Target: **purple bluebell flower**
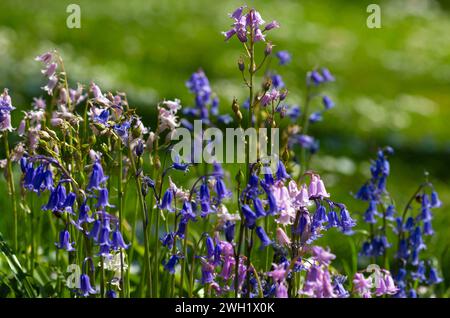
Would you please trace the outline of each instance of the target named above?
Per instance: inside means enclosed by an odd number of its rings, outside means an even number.
[[[290,176],[286,171],[286,169],[282,161],[280,160],[279,160],[277,165],[277,169],[276,174],[278,180],[282,180],[289,179],[290,177]]]
[[[248,205],[244,204],[243,206],[242,204],[241,210],[244,216],[245,220],[245,224],[248,228],[252,229],[255,227],[256,223],[257,216],[255,213]]]
[[[181,218],[179,222],[176,234],[180,239],[184,239],[185,233],[186,231],[186,227],[188,220],[184,218]]]
[[[182,163],[180,157],[177,155],[176,155],[172,164],[173,169],[185,172],[187,172],[189,167],[189,163]]]
[[[170,212],[174,212],[174,207],[173,209],[172,204],[174,197],[173,190],[170,188],[168,188],[165,192],[162,199],[161,203],[159,207],[163,210],[167,210]]]
[[[204,261],[202,265],[201,274],[202,272],[201,280],[201,284],[208,284],[213,282],[214,280],[214,269],[215,269],[214,265]]]
[[[430,236],[434,235],[434,231],[432,227],[431,221],[425,221],[423,224],[423,231],[424,235]]]
[[[322,71],[321,74],[325,82],[330,82],[335,81],[335,79],[333,75],[331,73],[327,68],[322,68],[321,71]]]
[[[100,232],[101,226],[101,222],[100,220],[96,220],[93,225],[91,230],[88,234],[88,237],[96,242],[98,241],[98,237]]]
[[[102,110],[98,116],[94,116],[93,121],[97,123],[104,124],[102,125],[107,125],[107,121],[109,120],[110,113],[108,108],[107,108],[103,110]]]
[[[96,207],[99,208],[109,207],[113,207],[109,202],[108,196],[109,197],[108,189],[106,188],[101,188],[98,193],[97,202]]]
[[[206,239],[205,243],[206,247],[207,254],[208,258],[212,258],[214,255],[215,246],[214,243],[213,239],[209,236],[207,236]]]
[[[324,78],[323,77],[318,71],[314,70],[310,72],[308,77],[316,86],[324,82]]]
[[[346,298],[350,296],[349,292],[346,290],[345,289],[343,285],[347,279],[347,277],[342,275],[338,275],[334,277],[333,284],[333,289],[338,298]]]
[[[233,223],[229,221],[228,220],[225,224],[224,230],[225,232],[225,237],[228,243],[229,242],[233,242],[235,234],[235,223]]]
[[[174,241],[174,236],[176,235],[172,232],[168,232],[170,233],[165,234],[160,240],[163,246],[167,247],[170,251],[172,249]]]
[[[80,277],[80,288],[81,294],[85,297],[89,296],[91,294],[95,294],[98,292],[91,286],[89,276],[86,274],[82,274]]]
[[[428,283],[432,285],[441,283],[443,280],[438,274],[438,273],[436,269],[437,268],[431,267],[429,271],[429,276]]]
[[[130,244],[126,244],[121,233],[117,228],[112,234],[111,245],[114,250],[119,250],[120,248],[127,249],[129,248]]]
[[[273,21],[269,23],[265,26],[264,31],[268,31],[276,28],[279,28],[280,26],[278,22],[274,20],[275,21]]]
[[[438,208],[442,206],[442,203],[439,198],[437,192],[433,190],[431,193],[431,207],[434,208]]]
[[[323,96],[323,99],[322,99],[324,107],[328,110],[329,109],[333,108],[335,105],[331,98],[327,96]]]
[[[103,183],[105,183],[108,178],[108,177],[104,175],[103,169],[99,160],[96,160],[94,164],[87,189],[87,190],[96,189],[100,190]]]
[[[74,249],[72,245],[75,244],[72,242],[71,244],[70,239],[70,235],[69,231],[65,230],[64,230],[60,232],[59,237],[59,243],[55,243],[55,244],[58,249],[63,249],[69,252],[74,251],[75,251],[75,247]]]
[[[371,223],[373,224],[377,222],[375,218],[376,215],[380,215],[379,214],[377,210],[377,205],[376,201],[370,201],[369,206],[364,215],[364,221],[367,223]]]
[[[122,123],[114,125],[113,129],[120,138],[121,139],[123,144],[128,145],[129,139],[129,130],[131,126],[130,122],[128,121],[127,121],[122,122]]]
[[[312,113],[311,114],[309,118],[309,122],[311,123],[315,123],[321,121],[322,121],[323,118],[322,113],[321,111],[317,111]]]
[[[290,53],[287,51],[278,51],[276,54],[277,59],[278,58],[280,66],[281,65],[285,65],[289,64],[292,58]]]
[[[164,268],[166,270],[171,274],[175,274],[175,267],[178,263],[179,259],[179,256],[177,255],[172,255],[167,262],[163,262]]]
[[[79,207],[79,213],[78,218],[77,225],[80,226],[84,223],[91,223],[95,220],[93,218],[89,216],[90,207],[87,204],[87,200],[85,200]]]
[[[272,241],[267,235],[265,231],[262,227],[258,226],[257,226],[255,230],[256,233],[261,242],[263,248],[264,247],[271,245],[273,243]]]
[[[266,212],[265,211],[261,200],[257,197],[256,197],[254,198],[253,199],[253,204],[256,216],[259,218],[260,217],[266,216]]]
[[[273,87],[276,87],[274,88],[279,89],[285,87],[285,85],[281,76],[277,74],[273,74],[271,77]]]
[[[424,261],[420,261],[417,266],[417,268],[415,272],[411,272],[411,277],[415,280],[421,281],[422,282],[426,281],[426,275],[425,277],[426,270],[425,263]],[[398,278],[397,279],[398,281]]]
[[[117,293],[113,290],[110,290],[106,291],[106,298],[117,298]]]
[[[352,219],[349,212],[343,204],[337,206],[341,207],[340,208],[340,220],[339,225],[343,233],[348,235],[353,234],[353,232],[352,228],[356,225],[356,221]]]

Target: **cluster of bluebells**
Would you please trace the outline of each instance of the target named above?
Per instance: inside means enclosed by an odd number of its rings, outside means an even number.
[[[371,234],[368,240],[363,243],[360,255],[374,258],[387,255],[388,251],[394,244],[388,241],[388,230],[392,229],[397,238],[395,256],[398,265],[395,279],[398,289],[395,297],[417,297],[417,286],[439,284],[442,280],[432,261],[423,259],[420,254],[426,249],[425,237],[434,235],[432,224],[432,209],[441,207],[441,202],[432,184],[428,182],[421,184],[402,214],[398,213],[386,188],[390,167],[388,156],[393,153],[392,148],[387,147],[378,151],[377,158],[372,162],[370,170],[371,177],[356,194],[356,198],[367,202],[368,206],[363,218],[365,222],[371,225]],[[418,203],[418,212],[415,214],[414,201]]]
[[[265,41],[266,32],[279,27],[278,21],[273,21],[266,24],[262,18],[259,12],[254,9],[250,9],[244,14],[245,9],[246,11],[246,6],[242,6],[237,9],[232,13],[230,15],[234,22],[231,29],[223,33],[227,41],[235,35],[236,35],[240,42],[245,43],[250,39],[255,42]]]
[[[217,123],[230,124],[233,120],[229,114],[219,114],[219,98],[213,93],[208,79],[204,71],[200,69],[196,72],[194,72],[186,83],[186,85],[190,92],[194,94],[195,98],[195,107],[183,107],[183,114],[187,115],[195,119],[200,119],[205,125],[212,125],[211,119],[213,118]],[[191,130],[192,130],[192,123],[186,119],[182,119],[183,126]]]

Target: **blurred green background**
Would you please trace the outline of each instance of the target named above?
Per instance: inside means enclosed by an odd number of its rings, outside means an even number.
[[[448,185],[450,177],[450,126],[450,6],[447,1],[403,0],[373,1],[316,0],[294,1],[247,1],[248,5],[257,7],[266,21],[276,19],[281,25],[280,29],[272,31],[269,37],[276,45],[276,50],[288,50],[293,56],[292,64],[281,68],[273,64],[290,91],[288,103],[302,103],[305,72],[317,66],[327,66],[335,75],[337,80],[327,91],[336,102],[336,107],[325,115],[324,121],[313,126],[312,133],[321,139],[321,150],[311,166],[323,175],[335,200],[346,203],[358,220],[365,206],[351,197],[367,177],[369,161],[379,146],[390,145],[397,150],[391,161],[392,174],[387,185],[400,208],[423,180],[424,171],[428,171],[444,203],[443,208],[436,210],[434,224],[437,235],[433,237],[426,252],[439,260],[448,285],[450,278],[450,256],[448,250],[450,239],[450,191]],[[224,42],[220,32],[228,29],[230,23],[227,14],[244,2],[199,0],[191,1],[169,0],[160,1],[150,0],[104,1],[42,0],[36,1],[0,0],[0,87],[8,87],[18,110],[29,108],[33,96],[41,96],[45,79],[39,75],[40,65],[32,59],[40,53],[55,48],[61,51],[71,83],[95,81],[104,90],[126,92],[132,104],[138,107],[145,123],[152,125],[156,103],[163,99],[180,98],[183,105],[192,104],[192,98],[185,87],[185,80],[201,66],[211,81],[212,88],[220,97],[222,111],[229,111],[233,96],[244,98],[246,91],[237,71],[236,62],[241,53],[241,47],[237,41]],[[341,256],[337,261],[350,257],[352,241],[359,246],[361,237],[356,236],[351,239],[331,232],[323,242]],[[382,29],[370,29],[366,27],[367,5],[374,2],[381,5]],[[66,8],[71,2],[81,6],[81,29],[67,29],[66,24]],[[8,204],[5,196],[0,196],[0,231],[4,231]],[[15,124],[20,119],[16,110]]]

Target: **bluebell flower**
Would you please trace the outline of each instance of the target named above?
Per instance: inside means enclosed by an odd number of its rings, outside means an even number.
[[[404,226],[404,230],[410,232],[414,230],[415,226],[415,221],[413,217],[408,217],[406,221]]]
[[[103,169],[99,160],[96,160],[94,164],[87,189],[87,190],[96,189],[101,189],[101,185],[108,179],[108,177],[104,175]]]
[[[266,166],[263,167],[264,179],[264,183],[266,186],[270,186],[274,184],[274,181],[272,171],[270,167]],[[265,187],[264,189],[266,189]]]
[[[290,119],[290,120],[294,122],[297,121],[301,114],[300,106],[298,105],[292,105],[286,109],[286,114]]]
[[[442,282],[443,280],[438,274],[436,268],[432,267],[431,267],[429,272],[429,276],[428,283],[432,285],[434,284],[438,284]]]
[[[213,212],[213,209],[212,209],[210,204],[209,201],[201,201],[200,203],[201,211],[200,217],[204,218],[208,215]]]
[[[172,167],[173,169],[181,171],[186,172],[189,170],[189,163],[182,163],[180,158],[179,155],[176,155],[172,164]]]
[[[282,180],[289,179],[290,177],[290,176],[286,171],[286,169],[282,161],[280,160],[279,160],[277,165],[277,169],[276,174],[278,180]]]
[[[311,123],[315,123],[321,121],[322,121],[323,118],[322,113],[322,112],[319,111],[311,113],[310,117],[309,118],[309,122]]]
[[[339,204],[340,210],[340,220],[339,225],[343,233],[348,235],[353,234],[353,232],[352,228],[356,225],[356,221],[351,218],[350,214],[346,208],[342,203],[340,206]]]
[[[231,192],[227,189],[225,184],[222,178],[216,177],[215,188],[215,189],[217,196],[218,202],[220,202],[231,195]]]
[[[102,110],[98,116],[94,116],[93,121],[101,124],[106,125],[110,115],[109,109],[105,108],[107,109]]]
[[[424,235],[430,236],[434,235],[434,231],[432,227],[431,221],[425,221],[423,224],[423,231]]]
[[[416,289],[410,289],[408,293],[408,298],[417,298],[418,296],[416,291],[414,290]]]
[[[338,275],[334,277],[333,284],[333,290],[339,299],[340,298],[346,298],[350,296],[349,292],[346,290],[345,289],[343,285],[347,279],[346,276],[340,275]]]
[[[318,71],[314,70],[307,74],[310,76],[308,77],[316,86],[324,82],[324,78],[323,77]],[[309,84],[309,81],[308,82]]]
[[[271,79],[273,87],[277,89],[283,88],[285,85],[281,76],[277,74],[273,74],[272,76],[271,74]]]
[[[176,234],[180,239],[184,239],[184,237],[186,230],[186,226],[188,221],[186,219],[182,218],[181,218],[179,222]]]
[[[58,249],[63,249],[69,252],[74,251],[75,251],[75,248],[71,245],[75,244],[72,242],[71,244],[70,239],[70,235],[69,231],[65,230],[64,230],[59,233],[59,242],[55,244]]]
[[[106,298],[117,298],[117,293],[113,290],[110,290],[106,291]]]
[[[333,108],[335,105],[332,99],[329,97],[325,95],[324,97],[323,95],[322,101],[324,106],[326,110]]]
[[[80,205],[79,209],[79,213],[78,218],[77,225],[80,226],[84,223],[90,223],[94,221],[95,220],[91,217],[89,215],[90,208],[87,204],[87,200],[86,200]]]
[[[109,195],[108,190],[107,188],[101,188],[98,193],[97,202],[96,207],[99,208],[109,207],[113,207],[113,206],[109,204],[109,198],[108,200]]]
[[[438,208],[442,206],[442,203],[439,198],[437,192],[433,190],[431,193],[431,207],[434,208]]]
[[[96,290],[91,287],[89,276],[86,274],[81,274],[80,279],[80,288],[81,294],[85,297],[89,296],[91,294],[96,294],[97,292]]]
[[[287,51],[278,51],[276,54],[277,59],[278,57],[279,63],[280,65],[284,65],[288,64],[291,60],[292,58],[289,52]]]
[[[421,228],[418,226],[417,226],[414,231],[414,232],[410,234],[410,241],[414,249],[421,250],[426,248],[426,247],[423,241]]]
[[[225,224],[224,230],[225,232],[225,237],[228,243],[229,242],[233,242],[235,234],[235,223],[233,223],[229,221],[228,220]]]
[[[325,82],[330,82],[335,81],[335,79],[333,75],[331,73],[327,68],[322,68],[321,71],[322,77],[323,77]]]
[[[426,281],[426,275],[425,277],[426,269],[424,261],[420,261],[417,266],[417,268],[415,272],[411,272],[411,277],[415,280],[421,281],[422,282]]]
[[[171,232],[165,234],[160,240],[163,246],[167,247],[170,251],[172,249],[174,241],[175,233]]]
[[[399,248],[397,252],[397,256],[399,259],[406,260],[409,258],[410,254],[407,241],[405,239],[401,239],[399,244]]]
[[[209,262],[203,262],[201,270],[201,284],[209,284],[213,282],[214,280],[214,274],[213,276],[214,271],[214,267],[213,265],[208,263]]]
[[[214,257],[213,264],[217,266],[218,265],[221,263],[221,257],[222,249],[220,245],[221,244],[216,244],[214,248],[213,259]]]
[[[209,202],[210,200],[210,194],[209,190],[208,185],[206,182],[206,180],[203,180],[205,181],[201,184],[199,193],[200,201],[205,202],[203,201]]]
[[[222,124],[227,125],[233,122],[233,118],[228,114],[225,114],[217,116],[217,121]]]
[[[251,229],[255,228],[257,216],[251,209],[248,205],[244,204],[243,206],[242,204],[241,210],[244,216],[245,222],[245,226],[246,226]]]
[[[363,243],[362,248],[360,254],[363,256],[373,256],[373,247],[372,242],[368,241],[367,241]]]
[[[43,206],[42,207],[43,210],[58,211],[63,208],[66,201],[66,190],[62,183],[60,182],[56,188],[51,191],[47,204]]]
[[[171,274],[174,274],[175,272],[175,267],[178,263],[179,259],[179,256],[175,255],[172,255],[167,262],[163,262],[164,268],[166,270]]]
[[[364,221],[367,223],[371,223],[373,224],[377,222],[375,218],[375,215],[378,215],[377,209],[377,205],[376,201],[370,201],[369,206],[364,215]]]
[[[129,130],[131,126],[130,122],[128,121],[124,121],[123,123],[114,125],[113,130],[114,128],[114,130],[120,138],[123,144],[128,145],[129,137]]]
[[[126,244],[124,240],[122,235],[118,229],[117,229],[112,233],[111,245],[114,250],[119,250],[120,248],[127,249],[129,248],[130,244]]]
[[[211,104],[210,111],[213,116],[218,116],[219,114],[219,100],[217,96],[216,96],[212,99]]]
[[[214,243],[213,239],[209,236],[206,237],[206,242],[205,242],[207,254],[208,258],[212,258],[214,255],[215,246]]]
[[[272,240],[268,237],[265,231],[262,227],[258,226],[257,226],[255,230],[256,233],[258,237],[261,241],[262,247],[264,247],[268,246],[272,244]]]
[[[263,205],[261,201],[258,197],[254,197],[256,198],[253,198],[253,204],[256,215],[258,218],[261,217],[266,216],[266,213],[263,207]]]
[[[395,207],[393,205],[389,205],[386,209],[385,214],[386,220],[393,221],[395,220],[395,216],[396,212]]]
[[[327,223],[327,228],[338,227],[340,223],[336,212],[332,208],[332,210],[328,212],[327,218],[328,224]]]
[[[174,197],[173,190],[170,188],[168,188],[165,192],[162,199],[160,206],[160,209],[163,210],[167,210],[170,212],[174,212],[174,210],[172,206],[172,204]]]
[[[190,219],[194,220],[196,216],[193,210],[192,203],[187,200],[185,200],[183,204],[183,206],[180,212],[183,217],[184,218],[188,220],[189,219]]]
[[[96,242],[98,241],[98,237],[100,233],[101,226],[101,222],[100,220],[96,220],[93,225],[91,230],[88,235],[89,238],[94,240]]]
[[[326,210],[324,206],[320,204],[319,204],[313,217],[314,221],[318,224],[320,224],[324,223],[328,221]]]
[[[75,214],[73,211],[73,206],[76,198],[76,194],[72,192],[70,192],[66,197],[62,206],[61,207],[64,211],[69,213],[71,214]]]

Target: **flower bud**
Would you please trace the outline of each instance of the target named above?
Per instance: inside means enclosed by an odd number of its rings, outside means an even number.
[[[264,52],[265,56],[267,56],[271,55],[273,48],[273,46],[272,42],[268,41],[270,42],[267,42]]]
[[[272,80],[269,78],[267,78],[263,84],[263,87],[264,91],[268,91],[270,88],[272,84]]]
[[[288,94],[288,90],[286,89],[282,91],[279,97],[280,102],[281,101],[285,100],[285,98],[286,98]]]
[[[239,58],[238,63],[238,67],[241,72],[243,72],[245,70],[245,66],[244,61],[242,58]]]

